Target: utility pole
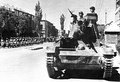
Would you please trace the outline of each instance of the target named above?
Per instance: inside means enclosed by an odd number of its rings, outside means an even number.
[[[105,9],[105,24],[107,24],[107,11]]]
[[[46,19],[46,12],[45,14],[45,21]]]

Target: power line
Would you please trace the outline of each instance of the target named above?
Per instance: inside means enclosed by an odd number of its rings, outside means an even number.
[[[102,3],[101,2],[103,1],[100,0],[99,4],[98,2],[98,11],[99,13],[100,9]]]
[[[89,8],[89,0],[87,0],[87,5]]]
[[[88,8],[90,7],[90,0],[87,0]]]
[[[105,11],[105,24],[107,24],[107,11]]]
[[[97,8],[97,0],[96,0],[95,5]]]

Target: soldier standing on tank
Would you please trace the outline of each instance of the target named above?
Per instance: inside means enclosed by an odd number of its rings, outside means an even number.
[[[95,8],[96,7],[92,6],[90,8],[91,15],[92,14],[96,16],[96,20],[91,20],[92,24],[93,22],[94,27],[95,31],[94,29],[96,35],[96,39],[99,39],[99,32],[97,26],[98,16],[96,12],[95,14]]]
[[[85,28],[85,23],[86,19],[82,16],[85,14],[81,11],[79,13],[79,17],[78,22],[79,28],[84,34]]]
[[[87,14],[86,24],[85,22],[86,27],[84,35],[86,36],[82,39],[85,44],[87,44],[88,47],[91,48],[97,53],[97,51],[94,46],[93,43],[95,43],[98,38],[99,38],[99,34],[97,26],[97,23],[96,23],[98,20],[98,16],[95,12],[95,7],[92,6],[91,8],[90,6],[90,10],[92,12]]]
[[[95,14],[95,8],[96,7],[92,6],[90,8],[91,15],[92,14],[96,15],[97,19],[95,22],[99,21],[98,20],[98,16],[96,12]]]
[[[83,18],[84,13],[81,11],[79,13],[79,17],[78,21],[80,21],[84,22],[85,20],[84,16]]]

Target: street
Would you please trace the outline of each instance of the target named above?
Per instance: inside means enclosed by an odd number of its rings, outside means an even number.
[[[0,82],[120,82],[120,4],[120,0],[85,0],[44,0],[0,0]],[[48,51],[53,48],[47,46],[55,46],[60,43],[60,47],[54,48],[55,52],[47,54],[46,53],[47,48]],[[116,49],[118,50],[119,54],[113,58],[116,54]],[[58,44],[53,44],[54,41]],[[81,43],[79,45],[79,39]],[[101,47],[96,46],[100,45]],[[110,78],[106,79],[103,78]]]
[[[1,48],[0,51],[0,82],[89,82],[87,81],[92,82],[109,82],[109,81],[101,79],[95,79],[79,78],[62,79],[52,79],[48,77],[48,75],[46,65],[46,56],[45,52],[46,46],[51,45],[53,44],[51,43],[46,43],[42,44],[31,46],[15,48]],[[116,77],[117,78],[117,81],[118,82],[120,78],[118,78],[117,77],[119,77],[120,75],[120,74],[119,75],[119,76],[114,73],[117,76],[113,76]],[[38,49],[40,48],[33,50],[35,49],[32,49],[37,47],[43,47],[43,49]],[[119,64],[116,64],[117,69],[119,66]],[[116,70],[119,71],[119,73],[120,73],[120,68]]]

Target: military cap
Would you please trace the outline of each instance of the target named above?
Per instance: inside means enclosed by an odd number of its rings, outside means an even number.
[[[96,7],[92,6],[89,8],[95,10],[95,8]]]
[[[81,11],[78,13],[83,15],[85,14]]]

